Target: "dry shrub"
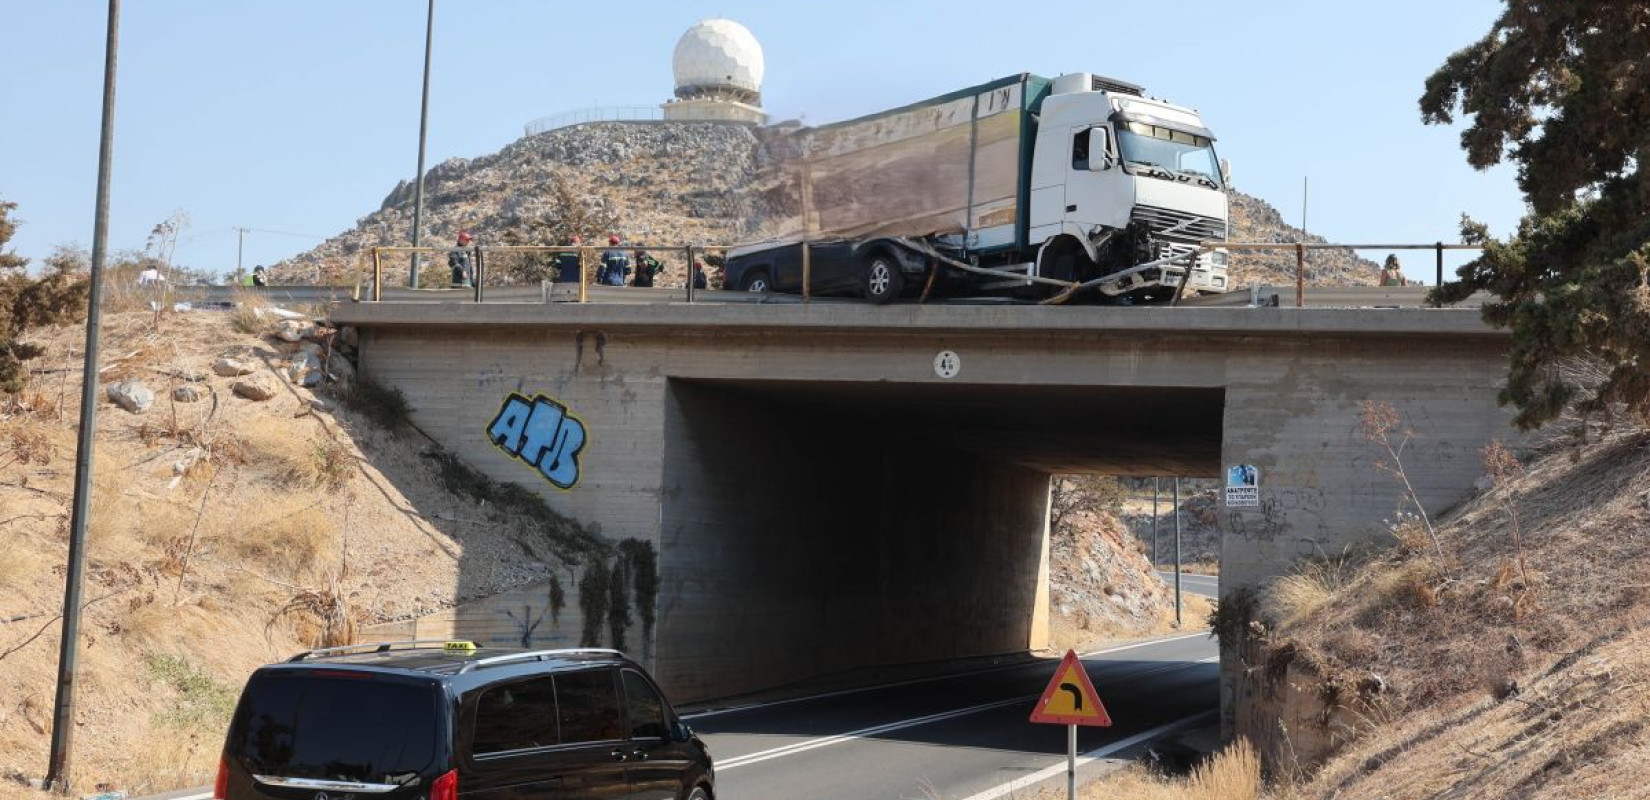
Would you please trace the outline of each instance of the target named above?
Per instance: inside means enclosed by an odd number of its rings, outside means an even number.
[[[1407,560],[1385,563],[1375,568],[1371,575],[1374,603],[1377,608],[1412,609],[1428,609],[1436,607],[1441,599],[1441,575],[1438,567],[1430,561],[1416,558]]]
[[[36,578],[49,572],[56,560],[48,557],[39,544],[28,537],[11,532],[0,531],[0,588],[12,589],[22,591],[31,586]]]
[[[198,732],[183,736],[173,735],[144,736],[122,747],[127,752],[126,763],[113,771],[124,777],[120,788],[134,796],[163,792],[182,786],[193,786],[209,783],[214,776],[223,744],[221,737]]]
[[[262,522],[220,538],[219,544],[253,568],[261,568],[270,572],[276,577],[311,574],[316,567],[329,563],[336,556],[339,543],[336,520],[315,505],[303,505],[304,498],[293,498],[276,504],[272,513],[267,513]]]
[[[1298,564],[1293,571],[1270,582],[1264,592],[1262,600],[1262,613],[1276,624],[1287,626],[1301,622],[1334,601],[1351,581],[1354,571],[1344,559],[1307,560]]]
[[[193,512],[169,502],[127,493],[129,479],[112,468],[106,472],[100,468],[94,479],[88,529],[90,543],[89,554],[95,563],[132,563],[144,561],[149,547],[163,547],[166,539],[192,524]]]
[[[271,315],[262,313],[261,308],[267,304],[260,295],[244,288],[237,288],[231,295],[236,308],[229,314],[230,325],[240,333],[262,336],[271,333],[275,327],[275,318]]]
[[[1115,798],[1128,798],[1132,800],[1261,800],[1267,796],[1259,754],[1246,739],[1240,739],[1197,767],[1184,779],[1154,774],[1143,767],[1131,767],[1118,774],[1084,788],[1079,795],[1086,800],[1111,800]]]
[[[247,421],[240,433],[246,463],[258,469],[284,487],[298,489],[322,488],[332,492],[341,489],[356,471],[355,459],[347,445],[326,437],[316,438],[293,424],[267,417]]]
[[[266,635],[281,622],[286,621],[292,625],[295,637],[312,647],[332,647],[355,643],[358,628],[365,615],[364,610],[351,604],[346,597],[338,579],[334,578],[327,587],[320,589],[306,589],[288,599],[272,616],[266,626]]]

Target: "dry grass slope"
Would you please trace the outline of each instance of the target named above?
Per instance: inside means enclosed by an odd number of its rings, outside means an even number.
[[[1270,659],[1287,658],[1319,682],[1292,689],[1317,693],[1355,722],[1336,733],[1346,741],[1340,753],[1302,787],[1304,796],[1356,800],[1396,797],[1503,798],[1643,798],[1650,781],[1650,565],[1650,435],[1632,432],[1578,450],[1549,451],[1522,468],[1508,469],[1504,453],[1486,459],[1500,483],[1439,521],[1436,544],[1407,517],[1394,525],[1395,547],[1354,569],[1341,565],[1310,565],[1274,584],[1262,603]],[[1381,688],[1374,696],[1346,697],[1353,686]]]
[[[104,402],[99,410],[76,740],[75,789],[148,793],[210,781],[227,720],[227,703],[251,669],[308,646],[345,640],[362,624],[399,619],[528,582],[553,567],[523,556],[523,526],[446,490],[433,466],[419,455],[429,445],[347,411],[315,411],[312,391],[288,384],[277,370],[297,346],[264,337],[265,328],[220,312],[154,315],[147,311],[106,314],[102,381],[136,378],[155,390],[155,405],[139,416]],[[78,397],[78,326],[41,332],[47,355],[32,363],[31,385],[15,398],[0,398],[0,796],[25,793],[14,779],[39,777],[45,765],[54,679]],[[231,394],[232,378],[205,377],[206,401],[174,404],[170,391],[223,355],[251,363],[282,387],[275,398],[259,403]]]

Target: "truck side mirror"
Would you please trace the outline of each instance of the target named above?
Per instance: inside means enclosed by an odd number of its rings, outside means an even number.
[[[1090,156],[1088,162],[1090,171],[1101,171],[1110,169],[1115,165],[1115,161],[1111,153],[1109,131],[1103,127],[1096,127],[1088,129],[1085,134],[1088,138],[1088,152]]]
[[[1225,186],[1230,186],[1231,182],[1231,173],[1229,160],[1222,158],[1219,164],[1222,181]]]

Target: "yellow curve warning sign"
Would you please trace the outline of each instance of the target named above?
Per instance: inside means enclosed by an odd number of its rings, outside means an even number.
[[[1056,670],[1053,678],[1037,703],[1030,717],[1030,722],[1039,723],[1109,727],[1113,723],[1075,652],[1069,650]]]

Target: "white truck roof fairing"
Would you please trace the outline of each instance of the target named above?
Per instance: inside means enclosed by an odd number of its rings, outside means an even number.
[[[1197,110],[1153,99],[1133,97],[1121,97],[1114,94],[1111,98],[1113,107],[1122,118],[1178,129],[1214,140],[1214,134],[1204,126]]]

